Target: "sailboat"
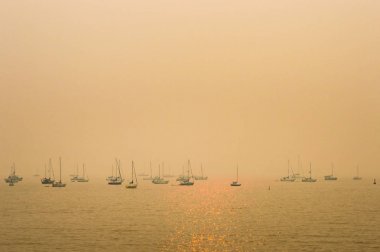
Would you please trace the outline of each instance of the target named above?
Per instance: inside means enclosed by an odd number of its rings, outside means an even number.
[[[203,171],[203,167],[201,163],[201,176],[194,176],[194,179],[197,180],[206,180],[209,178],[206,176],[204,176]]]
[[[312,178],[311,174],[312,176],[311,169],[311,164],[310,162],[309,177],[304,177],[302,180],[302,182],[315,182],[318,180],[313,178]]]
[[[327,175],[323,177],[325,178],[323,179],[331,181],[337,180],[337,177],[333,175],[333,172],[334,166],[332,162],[331,169],[331,175]]]
[[[181,175],[175,180],[177,181],[181,181],[189,179],[189,177],[185,175],[184,165],[182,165],[182,175]]]
[[[191,169],[190,160],[188,160],[187,178],[182,180],[181,180],[179,185],[184,186],[190,186],[194,185],[194,181],[192,179],[191,181],[192,175],[190,177],[190,171],[192,174]]]
[[[121,175],[120,160],[117,160],[116,158],[116,173],[115,175],[117,176],[113,176],[113,173],[111,177],[108,177],[108,184],[111,185],[121,185],[124,180],[123,179]]]
[[[295,174],[292,169],[291,169],[293,173],[293,175],[291,177],[295,179],[295,182],[301,182],[304,177],[305,176],[303,176],[299,173],[302,169],[302,163],[300,159],[300,157],[298,154],[297,163],[297,170]]]
[[[70,175],[71,179],[70,178],[71,182],[76,182],[79,177],[78,165],[77,163],[76,172],[77,173],[73,174]]]
[[[22,181],[23,178],[19,176],[16,175],[15,165],[13,162],[13,165],[11,167],[11,171],[10,175],[6,178],[4,179],[6,183],[16,183],[20,181]]]
[[[85,164],[83,164],[82,171],[82,176],[79,176],[78,168],[77,166],[77,170],[76,175],[72,175],[71,180],[71,182],[87,182],[89,181],[88,177],[85,176]]]
[[[152,166],[150,161],[150,177],[144,177],[143,180],[153,180],[152,171]]]
[[[239,179],[238,174],[238,165],[237,167],[237,174],[236,181],[234,181],[229,185],[234,186],[241,186],[241,183],[239,183],[238,177]]]
[[[130,189],[134,189],[137,188],[138,183],[137,180],[136,172],[134,167],[134,163],[132,160],[132,169],[131,180],[126,186],[126,188]]]
[[[60,168],[60,178],[58,182],[55,181],[52,185],[52,187],[64,187],[67,185],[64,183],[62,183],[61,178],[61,157],[59,158]]]
[[[290,172],[289,174],[290,168],[290,162],[288,159],[288,175],[287,177],[283,177],[279,180],[281,181],[284,182],[294,182],[296,179],[294,175],[294,172],[293,175],[294,176],[290,177]],[[293,172],[293,170],[291,171]]]
[[[48,171],[49,177],[47,177],[46,166],[45,164],[45,174],[44,178],[41,179],[41,183],[44,184],[53,184],[55,180],[54,179],[54,173],[52,165],[51,159],[49,159],[49,167]]]
[[[169,182],[169,180],[165,180],[164,178],[161,178],[161,173],[160,164],[159,167],[159,176],[155,176],[157,177],[153,178],[152,183],[155,184],[168,184]]]
[[[15,165],[13,162],[13,165],[11,167],[11,171],[10,175],[6,178],[4,179],[6,183],[16,183],[23,180],[23,178],[17,175],[16,174]]]
[[[359,166],[357,166],[357,172],[356,176],[353,177],[353,180],[361,180],[362,179],[359,175]]]

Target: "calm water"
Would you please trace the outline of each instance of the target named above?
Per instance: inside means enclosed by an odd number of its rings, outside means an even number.
[[[106,250],[125,251],[271,251],[380,251],[380,185],[374,185],[368,180],[358,181],[342,180],[334,182],[300,183],[263,182],[242,180],[243,187],[228,187],[229,180],[219,180],[199,181],[192,187],[183,187],[171,185],[154,185],[149,181],[141,181],[138,190],[128,190],[123,186],[109,186],[102,180],[85,183],[68,183],[67,188],[57,188],[45,187],[39,183],[38,178],[26,178],[14,187],[10,187],[2,181],[0,185],[0,251],[49,251],[56,248],[65,251],[102,251]],[[270,183],[271,190],[267,190]]]

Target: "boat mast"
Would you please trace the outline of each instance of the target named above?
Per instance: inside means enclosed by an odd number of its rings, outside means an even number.
[[[122,178],[121,173],[121,162],[119,158],[118,172],[119,170],[119,178],[121,179]]]
[[[132,167],[131,172],[132,184],[134,181],[133,174],[134,164],[132,159]]]
[[[312,175],[311,170],[311,161],[310,164],[310,171],[309,169],[310,179],[311,177],[311,173]]]
[[[237,165],[237,183],[238,181],[238,163]]]
[[[49,160],[49,167],[51,174],[52,172],[53,179],[55,179],[54,169],[53,168],[51,158]]]
[[[290,160],[288,158],[288,179],[289,177],[289,170],[290,164]]]
[[[189,171],[191,174],[191,178],[193,178],[193,175],[191,167],[190,160],[189,161]]]
[[[137,176],[136,171],[134,166],[134,162],[132,160],[133,171],[131,172],[134,172],[134,177],[137,185]]]
[[[60,181],[59,181],[61,184],[61,157],[59,157],[60,169]]]

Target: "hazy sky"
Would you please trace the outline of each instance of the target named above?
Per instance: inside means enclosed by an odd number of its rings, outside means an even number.
[[[329,173],[331,161],[335,163],[337,176],[353,176],[358,163],[361,168],[361,176],[380,176],[380,0],[317,0],[313,1],[289,0],[243,0],[239,1],[195,0],[190,1],[166,0],[119,1],[81,0],[52,1],[0,0],[0,176],[8,175],[11,163],[15,161],[20,175],[43,173],[44,163],[52,156],[56,167],[58,155],[63,157],[64,173],[72,173],[77,163],[86,162],[90,176],[95,174],[103,176],[109,173],[115,157],[119,157],[125,170],[133,158],[136,163],[136,170],[140,170],[152,160],[154,167],[162,160],[179,172],[183,163],[190,158],[196,172],[202,162],[210,175],[233,176],[238,161],[242,176],[270,176],[274,178],[286,175],[288,158],[296,166],[298,154],[305,164],[312,161],[314,175],[321,176]]]

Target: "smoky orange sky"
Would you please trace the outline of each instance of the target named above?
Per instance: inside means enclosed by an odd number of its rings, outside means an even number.
[[[207,0],[180,1],[176,0],[143,0],[139,1],[115,0],[67,0],[63,1],[39,0],[1,0],[0,5],[0,174],[5,177],[9,172],[11,163],[15,162],[20,175],[42,174],[44,165],[51,156],[57,169],[57,158],[62,155],[64,174],[73,173],[77,163],[86,163],[89,176],[109,176],[115,156],[121,159],[124,170],[129,169],[131,159],[135,160],[138,173],[152,161],[154,168],[162,160],[174,172],[179,173],[187,159],[191,160],[194,172],[198,171],[202,161],[208,175],[234,177],[235,165],[239,163],[241,177],[265,177],[278,178],[287,174],[287,159],[296,168],[298,154],[303,163],[303,173],[311,161],[315,177],[330,173],[330,163],[334,162],[336,176],[352,177],[358,164],[363,177],[380,176],[380,1],[358,0],[318,0],[314,1],[288,0],[243,0],[239,1]]]

